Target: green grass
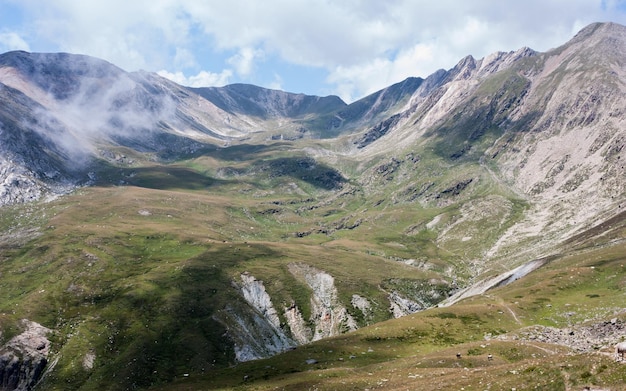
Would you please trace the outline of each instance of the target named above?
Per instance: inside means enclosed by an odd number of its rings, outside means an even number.
[[[386,296],[376,288],[386,278],[413,278],[420,281],[432,274],[370,254],[350,246],[320,246],[320,240],[313,238],[298,239],[288,235],[283,222],[254,212],[268,204],[246,196],[226,197],[212,193],[193,184],[162,186],[160,175],[180,174],[181,184],[190,177],[168,167],[144,171],[133,178],[144,187],[127,186],[84,189],[79,193],[37,207],[47,211],[41,236],[22,246],[4,249],[2,269],[0,311],[6,313],[6,336],[18,319],[28,318],[54,329],[53,350],[58,362],[55,371],[47,377],[47,384],[70,384],[67,389],[117,389],[128,386],[142,388],[168,381],[182,373],[198,373],[230,365],[234,360],[232,348],[223,336],[226,330],[213,316],[229,304],[242,301],[232,284],[245,271],[267,282],[267,288],[278,306],[295,301],[307,319],[310,312],[308,291],[305,285],[289,274],[287,267],[290,263],[303,262],[334,275],[342,302],[347,303],[354,292],[376,301],[370,322],[388,319]],[[297,210],[303,202],[282,204],[294,232],[309,223]],[[89,353],[96,357],[93,369],[84,369],[83,362]],[[325,236],[321,243],[330,243]]]
[[[626,273],[624,269],[626,249],[621,245],[579,254],[575,253],[554,259],[546,268],[508,286],[491,291],[488,295],[472,298],[450,308],[433,309],[399,319],[376,324],[342,336],[311,344],[269,359],[241,364],[232,369],[216,371],[209,376],[182,379],[158,390],[223,390],[230,389],[255,390],[316,388],[321,390],[374,388],[397,389],[415,388],[420,389],[473,388],[488,387],[499,389],[560,389],[589,386],[612,389],[622,389],[626,368],[611,357],[609,348],[599,352],[574,354],[566,347],[535,342],[505,341],[490,339],[507,332],[515,331],[524,325],[543,324],[563,327],[578,319],[556,322],[546,319],[545,304],[552,303],[551,312],[568,308],[567,303],[576,303],[577,309],[590,316],[588,303],[595,303],[597,322],[614,316],[614,310],[623,306]],[[555,284],[554,280],[568,268],[578,268],[568,270],[567,284]],[[306,364],[308,359],[316,359],[316,364]],[[597,297],[588,292],[597,292]]]
[[[137,160],[133,165],[107,166],[101,170],[101,184],[49,202],[1,209],[0,224],[5,240],[0,248],[0,324],[3,342],[19,332],[18,320],[28,318],[54,330],[51,349],[58,362],[41,389],[111,390],[122,389],[358,389],[379,387],[427,389],[429,385],[477,387],[490,381],[493,388],[514,387],[515,372],[549,390],[552,385],[615,384],[622,368],[599,358],[596,367],[585,366],[586,356],[567,356],[561,347],[544,348],[557,353],[543,357],[547,364],[541,368],[534,357],[545,350],[513,342],[485,340],[532,324],[563,326],[589,317],[606,318],[624,305],[624,245],[606,246],[607,241],[624,237],[622,220],[599,227],[563,245],[563,254],[529,277],[446,309],[435,309],[390,321],[388,293],[392,291],[435,305],[437,294],[446,295],[454,281],[461,285],[472,276],[469,266],[512,224],[522,218],[527,205],[490,176],[478,162],[451,162],[427,148],[401,152],[390,180],[383,176],[385,159],[362,166],[350,160],[339,162],[346,178],[336,181],[331,166],[288,151],[286,144],[216,149],[171,165]],[[262,281],[284,323],[283,308],[295,302],[307,321],[311,315],[310,286],[289,271],[290,265],[302,263],[332,275],[340,301],[364,329],[304,346],[278,356],[234,366],[234,354],[221,310],[247,307],[234,284],[245,271]],[[354,293],[367,298],[373,306],[367,318],[349,303]],[[445,191],[470,177],[472,181],[456,195]],[[91,354],[95,358],[92,369],[83,364]],[[454,374],[467,369],[463,382]],[[440,223],[427,227],[437,217]]]

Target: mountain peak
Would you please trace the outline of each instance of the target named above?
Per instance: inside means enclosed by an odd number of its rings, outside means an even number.
[[[588,68],[595,68],[601,64],[605,66],[612,66],[616,63],[620,69],[626,64],[626,54],[623,49],[626,45],[626,26],[614,23],[594,23],[579,31],[571,40],[560,46],[547,52],[548,56],[557,56],[563,60],[567,57],[576,61],[580,65],[584,64]]]
[[[596,50],[620,51],[626,43],[626,26],[610,22],[605,23],[593,23],[582,29],[569,41],[556,50],[582,44],[583,44],[585,48]]]
[[[577,40],[582,40],[587,39],[591,37],[598,36],[604,36],[608,35],[613,36],[626,34],[626,26],[612,22],[597,22],[589,25],[580,30],[572,39],[572,41]]]
[[[0,68],[7,67],[14,68],[26,78],[38,85],[42,90],[50,92],[58,99],[66,99],[73,95],[83,79],[88,78],[101,80],[115,78],[125,73],[122,69],[104,60],[86,55],[63,53],[33,53],[22,51],[12,51],[0,55]]]

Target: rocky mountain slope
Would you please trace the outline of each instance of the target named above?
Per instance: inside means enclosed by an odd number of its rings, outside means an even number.
[[[491,177],[530,204],[523,219],[510,228],[486,251],[485,256],[492,257],[509,252],[523,239],[529,242],[529,260],[546,251],[545,244],[558,243],[581,229],[588,228],[620,211],[624,206],[625,177],[623,173],[624,124],[623,107],[625,87],[624,55],[619,49],[626,45],[624,26],[609,23],[592,25],[584,29],[565,45],[545,53],[538,53],[526,48],[510,53],[495,53],[481,60],[467,57],[445,75],[439,87],[425,97],[413,95],[410,107],[398,116],[405,118],[386,131],[387,135],[356,156],[386,153],[394,147],[430,142],[435,153],[448,162],[477,161]]]
[[[79,55],[11,52],[0,55],[0,213],[0,341],[3,345],[5,384],[16,389],[69,387],[73,389],[136,389],[168,384],[176,378],[217,374],[234,364],[289,352],[311,366],[320,358],[300,357],[304,343],[314,349],[346,333],[381,348],[381,357],[397,356],[383,349],[406,349],[392,342],[431,343],[433,351],[536,324],[582,330],[581,321],[601,322],[623,315],[623,263],[626,139],[624,112],[626,84],[626,27],[610,23],[590,25],[562,46],[541,54],[528,48],[478,59],[468,56],[451,69],[438,71],[425,78],[410,78],[348,105],[336,97],[315,97],[242,85],[195,89],[183,87],[149,72],[126,72],[102,60]],[[568,310],[568,299],[584,302],[598,298],[604,303],[587,316]],[[427,332],[405,329],[401,319],[438,305],[442,308],[410,318],[430,325]],[[16,348],[16,341],[35,327],[42,347]],[[542,271],[553,276],[553,284],[524,291],[519,284],[542,284],[532,278]],[[591,281],[593,269],[608,286],[598,294]],[[576,270],[576,289],[560,280],[567,270]],[[540,290],[554,290],[549,316]],[[347,351],[327,348],[325,354],[353,360]],[[476,336],[463,327],[488,328]],[[445,320],[453,329],[436,331]],[[363,357],[375,352],[363,347]],[[613,343],[616,337],[597,339]]]

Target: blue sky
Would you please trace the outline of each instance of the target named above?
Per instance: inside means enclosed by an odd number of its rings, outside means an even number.
[[[543,51],[562,44],[589,23],[611,21],[626,25],[626,0],[441,0],[431,1],[409,0],[207,0],[0,0],[0,51],[66,52],[86,54],[105,59],[128,71],[143,70],[156,72],[181,84],[195,86],[217,86],[240,82],[313,95],[338,95],[349,102],[411,76],[425,77],[440,68],[449,69],[468,54],[481,58],[495,51],[512,51],[524,46]]]

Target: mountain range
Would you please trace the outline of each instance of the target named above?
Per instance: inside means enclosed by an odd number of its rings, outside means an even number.
[[[511,387],[520,372],[546,390],[593,386],[619,389],[625,366],[606,358],[611,345],[625,338],[626,236],[626,27],[611,22],[590,24],[562,46],[541,53],[526,47],[477,59],[467,56],[451,69],[407,79],[349,104],[335,96],[317,97],[240,84],[190,89],[149,72],[127,72],[103,60],[78,54],[10,52],[0,55],[0,322],[0,380],[4,389],[271,389],[357,389],[381,387],[395,389],[432,384],[433,368],[441,369],[440,385],[477,387],[488,380],[466,371],[468,381],[454,377],[454,369],[482,368],[487,373],[506,372],[494,387]],[[557,338],[565,332],[585,333],[592,347]],[[385,378],[375,383],[353,378],[354,371]],[[546,355],[545,371],[528,356]],[[559,360],[573,360],[567,368]]]

